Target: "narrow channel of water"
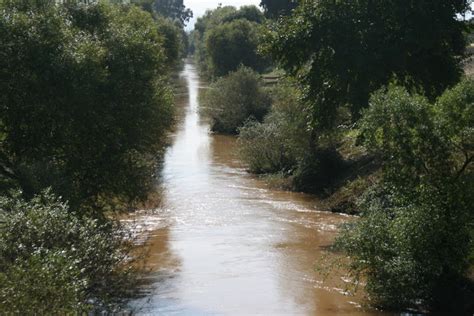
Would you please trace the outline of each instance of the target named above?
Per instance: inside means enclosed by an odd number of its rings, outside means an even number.
[[[345,295],[343,278],[339,276],[324,284],[315,270],[316,262],[321,258],[324,248],[332,243],[338,224],[350,219],[345,216],[317,211],[315,199],[308,195],[270,190],[260,181],[247,174],[236,156],[236,143],[234,138],[209,134],[209,125],[200,119],[198,108],[198,93],[206,88],[202,86],[193,63],[187,62],[181,76],[187,86],[187,92],[177,104],[184,110],[183,118],[176,131],[173,143],[166,155],[163,172],[164,204],[162,208],[142,217],[144,224],[153,227],[148,242],[150,253],[147,264],[152,270],[150,276],[152,285],[144,290],[144,297],[131,303],[138,313],[168,315],[293,315],[297,314],[314,315],[375,315],[379,313],[361,310],[357,298]]]

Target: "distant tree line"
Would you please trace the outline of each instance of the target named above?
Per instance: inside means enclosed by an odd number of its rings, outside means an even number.
[[[267,59],[258,53],[257,49],[261,41],[261,36],[260,28],[265,19],[263,14],[256,6],[244,6],[239,9],[230,6],[226,6],[207,11],[205,15],[197,20],[194,31],[191,35],[193,44],[193,49],[197,63],[202,73],[210,78],[218,78],[236,70],[240,66],[245,66],[253,69],[259,72],[263,71],[269,64]]]

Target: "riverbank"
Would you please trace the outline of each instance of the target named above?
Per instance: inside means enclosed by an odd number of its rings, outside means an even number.
[[[342,163],[338,172],[333,175],[333,179],[323,191],[317,193],[311,192],[304,192],[313,195],[318,199],[318,207],[323,210],[329,212],[353,215],[358,215],[360,211],[357,206],[357,200],[367,189],[376,184],[379,180],[381,175],[379,163],[361,147],[356,145],[356,137],[354,132],[348,132],[336,149],[342,159]],[[294,185],[294,176],[283,173],[269,174],[257,175],[257,177],[263,181],[271,188],[285,191],[298,192]]]
[[[166,153],[162,173],[163,203],[160,208],[146,213],[143,218],[143,228],[150,223],[146,244],[150,253],[144,262],[151,271],[147,276],[148,285],[143,290],[143,297],[130,303],[131,308],[141,313],[160,314],[171,313],[200,315],[207,314],[222,314],[229,315],[258,313],[262,314],[375,315],[386,315],[379,312],[362,308],[363,300],[361,296],[351,296],[347,290],[352,285],[341,271],[326,280],[314,270],[323,257],[334,256],[326,250],[332,245],[340,224],[350,221],[352,217],[320,211],[317,197],[305,194],[271,189],[265,182],[247,173],[238,156],[236,137],[210,134],[208,122],[200,117],[198,96],[207,86],[200,81],[193,64],[188,61],[181,75],[189,91],[178,98],[177,105],[184,114],[171,138],[173,143]]]

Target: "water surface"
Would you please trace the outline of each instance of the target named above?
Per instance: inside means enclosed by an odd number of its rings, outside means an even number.
[[[183,117],[173,137],[173,144],[166,154],[163,173],[164,201],[162,209],[140,215],[143,225],[150,227],[148,243],[150,254],[146,264],[153,270],[150,274],[151,285],[143,289],[144,297],[131,303],[138,313],[148,314],[195,315],[296,315],[377,315],[375,311],[367,311],[360,308],[358,298],[346,295],[343,275],[337,275],[330,281],[322,282],[322,277],[315,272],[316,262],[321,259],[324,249],[333,242],[339,224],[350,219],[346,216],[320,212],[317,207],[317,201],[309,195],[271,190],[265,184],[246,173],[236,154],[236,138],[209,134],[209,125],[199,117],[198,94],[206,87],[200,83],[195,67],[189,61],[180,75],[188,90],[179,99],[178,106],[183,110]]]

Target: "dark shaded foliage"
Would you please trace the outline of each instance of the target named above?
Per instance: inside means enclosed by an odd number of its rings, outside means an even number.
[[[474,292],[465,279],[472,247],[472,226],[474,218],[472,207],[474,203],[473,148],[472,94],[474,90],[474,82],[466,80],[447,92],[434,104],[419,95],[411,96],[404,88],[394,87],[375,93],[360,123],[363,138],[367,147],[381,158],[383,171],[383,183],[371,194],[367,194],[360,207],[363,213],[359,221],[347,227],[339,238],[338,243],[351,257],[351,271],[358,277],[362,275],[367,277],[367,290],[374,303],[387,308],[399,309],[409,307],[419,307],[465,314],[471,314],[473,305],[464,299]],[[451,297],[452,301],[445,299]]]
[[[0,82],[2,93],[0,97],[1,138],[0,163],[3,177],[14,181],[30,197],[49,186],[69,201],[73,209],[87,206],[97,210],[115,200],[126,203],[144,197],[154,184],[153,179],[163,144],[163,136],[171,121],[171,100],[165,77],[167,67],[162,38],[151,16],[134,7],[99,5],[86,6],[52,6],[43,10],[20,11],[8,6],[2,9],[0,19],[1,36],[0,61]]]
[[[206,50],[209,60],[209,70],[214,76],[219,77],[223,76],[237,69],[241,65],[252,69],[256,71],[262,71],[265,67],[265,62],[264,58],[258,55],[257,50],[259,43],[259,37],[257,24],[241,19],[226,23],[218,26],[209,31],[206,37]]]
[[[262,0],[260,5],[264,10],[267,17],[274,19],[282,16],[291,14],[292,10],[296,8],[298,4],[298,0]]]
[[[385,0],[381,1],[365,1],[302,0],[289,18],[279,20],[274,29],[267,32],[266,39],[266,51],[290,73],[296,76],[304,86],[307,100],[313,104],[313,123],[320,128],[326,129],[334,126],[337,116],[337,109],[347,105],[351,111],[354,121],[359,117],[361,109],[367,107],[370,94],[394,78],[408,88],[421,90],[432,100],[458,81],[461,75],[460,60],[464,53],[466,43],[463,33],[466,25],[457,18],[457,14],[463,14],[469,7],[469,1],[458,0],[418,1]]]

